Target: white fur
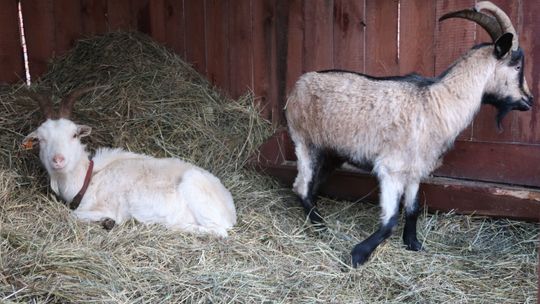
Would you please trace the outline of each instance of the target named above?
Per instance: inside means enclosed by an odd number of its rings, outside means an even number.
[[[161,224],[172,229],[197,233],[208,233],[223,237],[228,235],[227,231],[236,223],[236,212],[231,194],[221,183],[217,177],[194,165],[175,158],[164,158],[160,159],[145,155],[125,151],[121,149],[99,148],[93,158],[94,164],[93,177],[79,206],[73,214],[80,219],[91,221],[98,221],[108,218],[120,224],[132,218],[140,222],[150,224]],[[38,139],[40,143],[40,158],[49,174],[52,190],[70,203],[82,187],[89,163],[88,154],[79,139],[78,130],[85,127],[88,132],[89,127],[77,125],[66,119],[46,120],[35,132],[29,135],[26,139]],[[65,166],[62,170],[54,169],[52,156],[62,154],[66,160]]]

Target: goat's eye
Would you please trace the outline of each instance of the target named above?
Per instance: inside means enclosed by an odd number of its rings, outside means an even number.
[[[519,71],[521,69],[521,65],[520,67],[519,65],[514,68]]]
[[[75,132],[73,135],[74,140],[76,137],[77,139],[77,134]]]

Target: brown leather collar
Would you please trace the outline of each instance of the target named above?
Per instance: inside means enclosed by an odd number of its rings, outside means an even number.
[[[82,188],[80,190],[73,199],[69,205],[70,209],[74,210],[77,209],[88,187],[92,177],[93,165],[94,165],[93,160],[90,160],[89,164],[84,181]]]

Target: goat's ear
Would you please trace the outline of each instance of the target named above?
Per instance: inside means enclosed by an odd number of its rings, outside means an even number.
[[[92,130],[90,126],[82,125],[77,125],[77,135],[79,138],[84,137],[90,135],[91,131]]]
[[[513,36],[514,35],[510,33],[506,33],[499,37],[495,43],[494,53],[497,59],[500,59],[504,57],[512,47]]]
[[[30,150],[33,149],[34,145],[38,144],[39,142],[37,131],[33,131],[33,132],[29,134],[24,138],[22,143],[21,145],[22,149],[26,150]]]

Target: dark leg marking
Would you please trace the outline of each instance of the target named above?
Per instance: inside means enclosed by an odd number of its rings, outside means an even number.
[[[110,231],[116,224],[114,220],[109,218],[106,218],[102,220],[101,223],[102,226],[105,230]]]
[[[369,258],[372,253],[377,247],[379,245],[391,235],[393,230],[397,224],[398,216],[397,209],[395,213],[390,219],[387,224],[381,225],[379,229],[365,240],[358,244],[354,247],[351,253],[352,257],[352,264],[354,268],[365,263]]]
[[[313,168],[312,169],[313,174],[308,185],[306,198],[301,200],[303,207],[311,222],[316,225],[322,227],[324,220],[316,207],[317,194],[321,184],[324,183],[332,171],[343,163],[342,159],[337,157],[330,153],[316,148],[311,147],[310,155],[312,159]]]
[[[420,210],[419,206],[418,197],[415,197],[414,202],[409,211],[405,206],[404,210],[405,214],[405,223],[403,233],[403,241],[406,246],[406,250],[418,251],[422,250],[422,244],[418,241],[417,236],[417,221]]]

